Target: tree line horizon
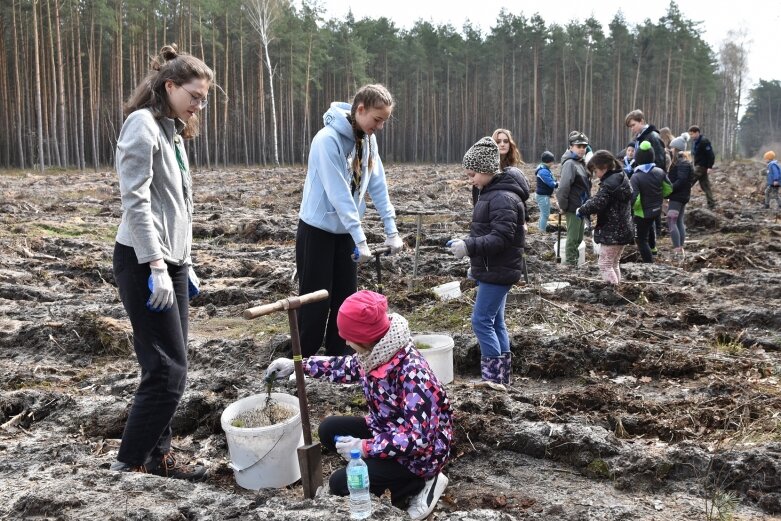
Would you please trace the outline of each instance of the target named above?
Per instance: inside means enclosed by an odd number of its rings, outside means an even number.
[[[732,32],[716,52],[700,37],[701,23],[686,19],[673,1],[660,19],[631,26],[618,11],[605,31],[595,18],[547,25],[538,13],[530,16],[501,9],[493,26],[486,33],[467,22],[461,30],[420,20],[412,28],[400,29],[388,18],[324,19],[322,8],[305,0],[299,9],[286,0],[8,0],[0,6],[0,101],[3,112],[0,137],[0,166],[7,168],[100,168],[113,165],[115,144],[124,119],[123,104],[149,69],[150,60],[169,42],[205,61],[215,71],[215,87],[201,116],[201,134],[188,144],[191,165],[198,168],[306,163],[310,140],[322,126],[322,115],[333,101],[349,101],[361,84],[384,83],[396,100],[393,117],[377,137],[384,162],[453,163],[478,139],[499,127],[511,130],[525,161],[534,163],[545,149],[559,156],[566,147],[567,133],[576,129],[588,134],[593,146],[619,152],[631,138],[623,117],[634,108],[644,111],[648,122],[678,134],[698,124],[722,158],[751,157],[765,144],[780,142],[781,82],[761,80],[750,90],[744,116],[739,120],[746,84],[748,50],[742,34]]]

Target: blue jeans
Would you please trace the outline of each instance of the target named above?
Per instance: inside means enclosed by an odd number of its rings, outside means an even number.
[[[506,298],[511,286],[492,284],[480,282],[477,288],[477,295],[472,315],[472,326],[479,343],[482,357],[498,357],[510,351],[509,338],[504,318]]]
[[[547,228],[547,224],[550,213],[550,201],[551,197],[547,195],[535,194],[539,209],[540,213],[539,227],[540,231],[545,232]]]

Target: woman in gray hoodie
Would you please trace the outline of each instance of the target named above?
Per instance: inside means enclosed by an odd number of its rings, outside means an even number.
[[[185,387],[186,378],[189,299],[198,293],[198,281],[192,269],[191,250],[193,205],[191,173],[182,140],[196,136],[198,128],[197,114],[205,107],[213,76],[212,70],[196,57],[178,52],[175,44],[164,48],[152,64],[152,69],[137,87],[125,105],[126,120],[122,127],[116,148],[116,168],[119,178],[123,213],[116,237],[113,259],[113,269],[120,296],[133,328],[134,349],[141,368],[141,379],[130,410],[116,462],[110,467],[117,471],[150,473],[173,478],[199,480],[205,478],[206,472],[203,466],[181,465],[171,451],[171,422]]]

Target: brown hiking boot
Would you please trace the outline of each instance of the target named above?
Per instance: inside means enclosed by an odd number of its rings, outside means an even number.
[[[201,465],[189,465],[178,462],[172,451],[162,456],[160,464],[155,468],[150,468],[148,472],[155,475],[177,479],[182,479],[192,481],[201,481],[207,478],[207,471],[205,467]]]
[[[118,461],[112,463],[110,469],[114,471],[125,472],[135,472],[191,481],[201,481],[207,478],[207,472],[205,467],[200,465],[187,465],[178,463],[172,451],[163,456],[160,462],[156,467],[144,465],[134,466]]]

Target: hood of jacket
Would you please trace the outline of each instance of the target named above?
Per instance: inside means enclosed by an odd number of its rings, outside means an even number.
[[[518,179],[513,175],[507,172],[503,172],[495,175],[491,182],[481,190],[481,194],[496,190],[508,191],[516,194],[522,200],[528,198],[528,190],[522,186]]]
[[[342,136],[354,141],[354,133],[351,125],[347,117],[351,112],[351,104],[343,102],[332,102],[328,110],[323,115],[323,120],[324,126],[329,126],[333,128]]]

